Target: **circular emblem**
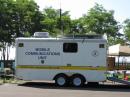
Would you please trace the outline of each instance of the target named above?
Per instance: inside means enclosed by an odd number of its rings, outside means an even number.
[[[97,50],[93,50],[91,54],[92,54],[92,56],[96,57],[100,54],[99,53]]]

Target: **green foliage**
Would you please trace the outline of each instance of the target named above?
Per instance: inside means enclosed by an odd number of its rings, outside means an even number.
[[[124,33],[128,41],[130,41],[130,19],[127,19],[123,22],[125,23],[124,28]]]
[[[39,10],[39,8],[36,3],[32,0],[17,0],[13,2],[15,3],[14,13],[14,20],[13,18],[14,22],[14,25],[15,29],[16,37],[23,36],[24,36],[24,32],[30,32],[30,33],[32,36],[35,31],[39,31],[42,30],[40,23],[40,22],[43,17]]]
[[[24,36],[26,37],[30,37],[31,36],[29,32],[24,32]]]
[[[12,37],[11,38],[12,33],[11,30],[12,32],[11,25],[12,27],[11,21],[12,23],[11,17],[12,16],[10,16],[12,12],[11,8],[11,4],[9,4],[13,1],[11,0],[0,0],[0,42],[6,42],[11,43]]]
[[[115,37],[117,31],[118,33],[119,29],[120,26],[119,26],[117,21],[115,20],[113,14],[114,16],[114,11],[110,10],[112,11],[108,11],[104,9],[102,5],[96,4],[94,7],[89,10],[88,14],[83,16],[82,21],[84,21],[84,26],[85,24],[88,31],[89,32],[95,32],[97,34],[102,34],[106,33],[108,36],[112,36]]]
[[[70,23],[71,21],[70,16],[68,11],[63,12],[59,12],[62,10],[58,9],[58,10],[52,8],[52,7],[48,7],[43,10],[43,14],[45,18],[43,19],[41,23],[42,23],[43,27],[43,29],[45,29],[49,31],[49,33],[53,36],[57,36],[55,35],[61,34],[61,30],[65,33],[63,34],[68,33],[69,30],[68,30],[70,27]],[[61,17],[60,15],[61,13]]]
[[[110,36],[108,39],[108,44],[109,46],[117,44],[125,45],[126,44],[124,39],[119,38]]]
[[[9,42],[11,43],[13,41],[12,39],[16,37],[24,36],[25,32],[29,32],[31,35],[36,31],[40,31],[42,30],[40,22],[42,18],[43,20],[43,16],[39,10],[39,8],[36,3],[32,0],[0,0],[0,19],[1,17],[0,24],[0,31],[1,29],[0,35],[0,41]],[[1,38],[3,35],[4,37],[4,39]],[[8,35],[5,35],[6,34]]]
[[[71,20],[70,32],[67,34],[71,34],[82,35],[86,33],[87,33],[85,28],[84,21],[83,23],[82,19],[74,19],[76,20]]]

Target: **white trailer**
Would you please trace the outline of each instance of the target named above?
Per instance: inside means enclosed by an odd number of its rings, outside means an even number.
[[[88,82],[98,82],[105,81],[106,79],[105,73],[107,68],[106,61],[107,56],[106,45],[106,40],[100,36],[96,35],[92,36],[92,35],[85,36],[73,36],[58,38],[40,38],[36,37],[28,38],[17,38],[16,41],[16,77],[25,80],[46,80],[51,81],[55,80],[55,83],[60,86],[65,86],[63,85],[71,84],[75,86],[80,86]]]

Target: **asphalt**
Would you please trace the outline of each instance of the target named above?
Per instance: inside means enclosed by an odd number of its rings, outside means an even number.
[[[64,87],[59,87],[54,84],[55,83],[39,82],[25,82],[27,83],[19,84],[6,84],[0,85],[0,97],[129,97],[130,95],[130,86],[120,84],[116,83],[101,83],[101,84],[96,86],[92,85],[86,85],[82,87],[74,87],[70,86]]]

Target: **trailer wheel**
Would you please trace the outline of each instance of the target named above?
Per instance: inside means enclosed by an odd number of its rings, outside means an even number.
[[[66,86],[68,83],[68,77],[67,76],[63,74],[60,74],[55,77],[55,81],[56,85],[61,86]]]
[[[72,75],[72,78],[71,82],[72,80],[72,85],[76,87],[78,87],[83,86],[85,82],[85,78],[83,76],[79,75],[74,75],[73,77]]]

